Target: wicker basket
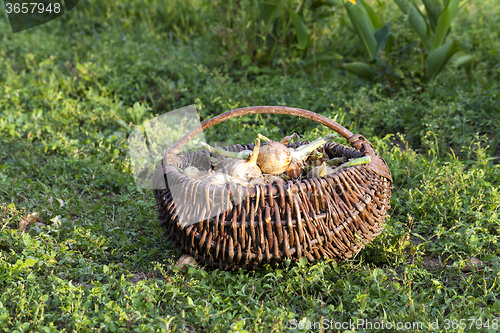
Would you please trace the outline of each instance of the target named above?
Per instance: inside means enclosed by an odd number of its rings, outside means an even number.
[[[154,191],[159,215],[160,225],[173,246],[195,257],[198,261],[219,269],[230,270],[238,268],[253,269],[265,263],[277,263],[288,258],[295,260],[305,256],[312,262],[323,259],[343,260],[353,256],[382,231],[390,201],[392,182],[391,174],[384,160],[376,154],[370,142],[360,135],[355,135],[337,123],[323,116],[306,110],[284,107],[261,106],[232,110],[204,122],[189,132],[167,151],[163,157],[160,175],[162,186]],[[372,160],[369,164],[354,166],[324,177],[289,181],[283,185],[276,183],[248,188],[241,186],[217,186],[189,179],[179,172],[177,167],[183,168],[189,165],[209,165],[207,152],[199,151],[178,155],[182,146],[202,130],[233,117],[258,113],[288,114],[314,120],[328,127],[346,138],[353,148],[334,143],[325,145],[325,150],[329,157],[341,157],[355,158],[370,155]],[[236,151],[253,148],[253,144],[232,146],[225,149]],[[197,223],[186,223],[190,216],[197,216]]]

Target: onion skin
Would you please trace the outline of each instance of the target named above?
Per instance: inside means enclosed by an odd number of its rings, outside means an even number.
[[[273,175],[266,175],[264,176],[266,183],[271,184],[275,182],[280,184],[283,185],[285,184],[285,182],[281,177]]]
[[[292,179],[298,178],[302,173],[302,163],[296,160],[292,160],[292,161],[287,168],[284,173],[287,176]]]
[[[292,139],[299,139],[299,137],[297,133],[293,133],[292,135],[284,137],[280,142],[281,144],[285,145],[289,143]]]
[[[283,185],[285,184],[285,182],[281,177],[273,175],[267,174],[262,177],[252,179],[249,184],[250,188],[255,188],[256,185],[266,185],[276,183]]]
[[[257,185],[265,185],[267,184],[264,177],[257,177],[259,178],[255,178],[250,181],[249,184],[250,187],[253,188]]]

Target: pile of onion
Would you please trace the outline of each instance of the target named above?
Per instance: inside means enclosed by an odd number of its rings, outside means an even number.
[[[285,179],[301,177],[302,172],[312,166],[307,175],[308,178],[322,177],[348,167],[361,164],[365,164],[370,162],[369,156],[348,161],[346,157],[339,157],[328,160],[317,149],[334,140],[336,134],[330,134],[294,149],[285,146],[290,140],[299,137],[295,133],[278,142],[271,140],[259,133],[253,151],[247,150],[236,152],[227,151],[204,143],[199,143],[211,153],[224,156],[216,165],[223,164],[219,171],[204,177],[203,181],[216,185],[231,183],[252,186],[263,185],[275,182],[281,182]],[[187,168],[184,172],[187,176],[193,179],[201,179],[201,175],[194,169]],[[336,168],[331,168],[336,164],[342,164]],[[260,140],[266,141],[261,146]]]

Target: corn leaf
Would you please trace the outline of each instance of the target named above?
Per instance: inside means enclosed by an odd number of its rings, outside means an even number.
[[[342,1],[340,0],[313,0],[309,2],[309,7],[314,10],[315,10],[323,6],[342,6]]]
[[[375,13],[373,9],[363,0],[358,0],[362,5],[367,13],[370,19],[373,26],[373,31],[374,31],[381,28],[382,27],[382,23],[381,21]]]
[[[342,64],[342,68],[343,68],[349,72],[356,75],[361,78],[371,81],[375,79],[377,73],[376,72],[369,64],[361,62],[355,62],[351,63],[346,63]]]
[[[337,53],[331,52],[322,52],[311,55],[310,55],[304,60],[306,65],[310,65],[316,63],[321,63],[335,61],[342,60],[343,56]]]
[[[289,9],[289,13],[294,27],[294,30],[297,36],[299,44],[300,49],[305,49],[307,46],[309,42],[309,34],[307,30],[307,28],[304,22],[297,13],[293,9]]]
[[[266,33],[270,33],[272,29],[272,23],[279,17],[284,4],[284,0],[280,0],[278,1],[273,1],[263,2],[260,6],[260,18],[264,21]]]
[[[440,1],[441,0],[422,0],[426,9],[427,14],[429,19],[432,30],[435,31],[440,14],[442,13],[443,7]]]
[[[410,24],[414,29],[417,33],[421,39],[426,49],[430,50],[431,46],[431,35],[429,27],[423,16],[416,6],[411,5],[409,11],[409,20]]]
[[[438,47],[443,43],[446,36],[450,27],[451,22],[455,16],[458,10],[458,7],[460,0],[449,0],[440,15],[437,24],[435,31],[435,34],[432,46],[432,51]]]
[[[433,79],[443,70],[450,59],[459,49],[459,48],[455,41],[452,41],[442,45],[430,52],[427,58],[426,77],[426,81],[429,81]]]
[[[399,8],[403,14],[407,15],[409,14],[410,6],[411,4],[406,0],[395,0],[396,3]]]
[[[348,17],[342,16],[341,20],[343,25],[353,32],[356,33],[357,33],[356,29],[354,27],[351,20]]]
[[[377,47],[375,56],[377,60],[378,59],[380,58],[380,52],[386,51],[385,50],[390,36],[390,28],[391,24],[389,23],[375,32],[374,36],[377,42]]]
[[[477,56],[465,54],[464,55],[458,56],[453,62],[453,64],[457,67],[465,66],[475,62],[479,62],[479,58]]]
[[[362,5],[354,5],[349,2],[344,2],[349,17],[356,31],[369,55],[370,59],[374,59],[376,52],[377,47],[377,43],[374,35],[373,24],[371,24],[371,19]]]

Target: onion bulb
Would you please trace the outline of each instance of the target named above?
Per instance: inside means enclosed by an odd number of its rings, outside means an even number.
[[[259,134],[259,138],[265,140],[269,140],[261,147],[257,160],[257,164],[263,172],[268,174],[277,175],[285,172],[288,168],[292,160],[291,151],[285,146],[281,143],[270,140]]]
[[[195,258],[189,255],[183,255],[178,261],[176,265],[176,267],[178,267],[181,272],[187,272],[188,270],[188,266],[195,267],[198,265],[198,264]]]
[[[200,178],[201,174],[199,170],[196,167],[190,166],[186,168],[185,167],[183,174],[184,172],[184,175],[191,179],[195,180]]]
[[[260,139],[256,139],[256,144],[252,153],[245,161],[241,160],[236,160],[232,165],[230,169],[230,175],[233,177],[238,179],[243,182],[248,182],[254,178],[262,177],[262,171],[256,163],[259,155],[260,145]]]
[[[244,186],[248,186],[248,182],[244,182],[236,178],[224,173],[214,173],[203,178],[202,182],[217,186],[219,185],[232,184],[239,184]]]
[[[306,145],[301,146],[296,149],[289,149],[281,143],[270,140],[259,134],[259,138],[266,140],[268,140],[261,148],[257,161],[257,165],[261,168],[262,172],[274,175],[285,173],[291,178],[295,178],[299,176],[301,172],[305,162],[312,152],[326,143],[332,142],[335,137],[335,134],[330,134],[322,138],[320,138]]]

